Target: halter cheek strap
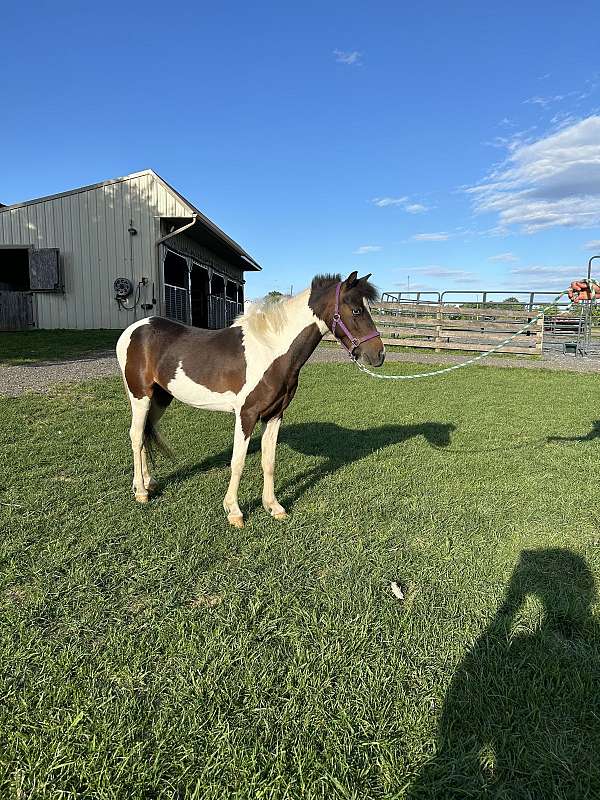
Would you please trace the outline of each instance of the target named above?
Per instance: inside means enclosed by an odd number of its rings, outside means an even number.
[[[332,329],[332,333],[335,337],[336,326],[340,328],[350,342],[351,348],[346,345],[342,338],[336,337],[348,352],[351,358],[354,358],[354,352],[358,346],[381,335],[376,329],[369,334],[359,339],[353,336],[344,323],[339,312],[340,304],[340,295],[342,283],[341,282],[336,285],[336,291],[335,308],[333,316]]]

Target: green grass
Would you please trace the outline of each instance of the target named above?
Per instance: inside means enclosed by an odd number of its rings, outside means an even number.
[[[0,581],[0,798],[240,798],[506,798],[592,798],[600,796],[600,634],[595,584],[600,576],[600,531],[597,507],[600,425],[595,423],[599,379],[594,375],[484,368],[456,372],[439,379],[397,384],[371,380],[347,365],[307,367],[281,432],[276,478],[279,499],[292,514],[285,524],[269,519],[260,506],[260,456],[253,441],[239,497],[248,522],[242,531],[228,527],[222,510],[233,419],[173,405],[162,428],[179,455],[178,464],[158,463],[162,494],[146,507],[132,502],[126,402],[118,378],[0,402],[5,437],[0,452]],[[401,603],[389,592],[392,579],[401,582],[407,598]],[[395,363],[389,370],[409,372],[427,367]]]
[[[44,361],[53,361],[90,355],[102,351],[113,349],[120,334],[121,330],[40,330],[5,332],[0,332],[0,365],[9,365],[33,363]]]

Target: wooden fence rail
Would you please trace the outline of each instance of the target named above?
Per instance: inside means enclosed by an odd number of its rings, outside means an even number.
[[[423,304],[388,302],[380,302],[373,305],[371,311],[374,321],[381,333],[384,344],[433,349],[437,351],[448,349],[468,351],[486,351],[498,345],[533,319],[540,312],[503,308],[463,308],[446,304]],[[499,352],[525,354],[542,354],[544,327],[542,316],[528,331],[518,336],[508,345],[501,348]]]

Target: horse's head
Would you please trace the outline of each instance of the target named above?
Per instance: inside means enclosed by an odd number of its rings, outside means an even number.
[[[334,335],[349,352],[356,358],[371,366],[378,367],[382,365],[385,357],[384,347],[369,310],[368,302],[376,300],[378,293],[376,287],[369,283],[370,274],[359,279],[355,270],[343,281],[340,276],[318,276],[313,279],[309,304],[317,316],[325,322]]]

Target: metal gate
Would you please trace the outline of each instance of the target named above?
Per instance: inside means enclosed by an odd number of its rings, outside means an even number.
[[[210,327],[216,329],[223,328],[231,325],[237,316],[243,312],[243,305],[232,300],[216,295],[209,295],[209,315]]]
[[[165,312],[167,317],[174,320],[188,325],[189,317],[189,295],[186,289],[168,284],[165,284]]]
[[[24,330],[35,327],[32,293],[28,292],[12,291],[0,291],[0,330],[4,331],[11,330]]]

